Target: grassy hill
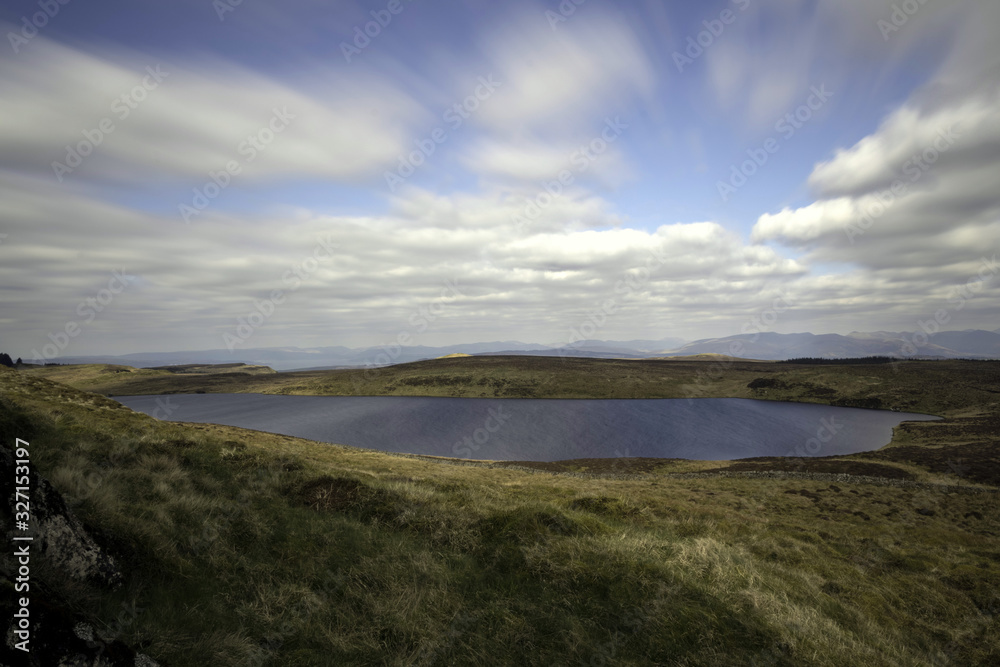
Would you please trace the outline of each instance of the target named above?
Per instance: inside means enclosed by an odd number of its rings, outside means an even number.
[[[39,367],[24,372],[99,393],[125,395],[205,392],[325,395],[371,395],[524,398],[654,398],[743,397],[889,408],[946,415],[1000,403],[1000,361],[909,361],[892,364],[809,365],[737,360],[732,358],[627,360],[517,356],[475,356],[434,359],[379,368],[281,372],[252,372],[229,368],[229,372],[193,374],[101,364]],[[765,382],[747,386],[759,379]]]
[[[864,367],[803,367],[735,362],[699,376],[706,363],[471,357],[424,362],[371,371],[198,375],[107,367],[49,367],[28,372],[0,369],[0,435],[7,446],[17,437],[30,440],[35,464],[125,565],[125,585],[115,593],[66,582],[40,569],[38,574],[54,597],[168,665],[458,665],[696,665],[995,664],[1000,655],[1000,515],[997,511],[998,367],[987,363]],[[720,462],[590,461],[524,466],[481,464],[378,453],[227,427],[162,422],[129,411],[100,393],[158,393],[152,389],[326,394],[604,396],[722,395],[849,403],[863,399],[946,416],[942,422],[909,423],[896,430],[892,446],[866,455],[810,460]]]

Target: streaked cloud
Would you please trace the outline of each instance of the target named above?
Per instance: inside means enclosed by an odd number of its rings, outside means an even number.
[[[205,3],[179,2],[163,25],[151,18],[148,33],[115,30],[100,6],[74,23],[68,13],[0,67],[0,331],[9,354],[37,348],[78,315],[77,304],[101,290],[116,269],[136,276],[73,342],[69,354],[222,347],[222,335],[259,300],[299,275],[299,284],[254,336],[252,345],[364,345],[392,339],[450,281],[462,290],[416,343],[431,345],[499,339],[557,343],[604,299],[615,298],[618,309],[599,334],[604,338],[702,337],[735,334],[748,318],[784,294],[796,304],[775,326],[784,331],[901,330],[939,306],[995,252],[1000,238],[1000,41],[993,36],[1000,5],[984,0],[926,4],[886,39],[877,22],[891,15],[893,2],[775,0],[747,5],[693,64],[678,73],[670,54],[736,4],[584,3],[553,31],[541,2],[411,4],[350,64],[337,46],[370,14],[361,2],[328,8],[308,1],[265,7],[245,3],[220,23]],[[783,142],[730,202],[720,201],[715,181],[774,132],[774,123],[823,83],[834,94],[802,132]],[[953,318],[955,327],[997,328],[1000,285],[990,283]],[[445,135],[402,182],[390,189],[384,179],[439,129]],[[472,97],[485,78],[497,88],[469,107],[456,128],[447,112]],[[67,151],[89,152],[59,180],[52,163],[67,161]],[[193,204],[199,192],[207,204],[185,225],[177,206]],[[330,248],[328,259],[304,269],[318,243]],[[620,284],[645,273],[637,287],[622,291]]]

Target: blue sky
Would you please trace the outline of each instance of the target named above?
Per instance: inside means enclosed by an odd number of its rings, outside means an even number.
[[[229,347],[375,345],[406,335],[425,346],[504,339],[560,344],[588,320],[605,340],[732,335],[780,295],[795,303],[772,327],[779,332],[914,331],[922,319],[944,309],[948,328],[997,328],[1000,290],[990,266],[998,244],[998,48],[988,26],[997,26],[997,3],[765,0],[705,2],[306,2],[73,2],[62,5],[8,1],[2,11],[0,206],[0,335],[5,349],[39,349],[49,341],[64,355]],[[428,327],[413,332],[412,315],[434,303],[441,314]],[[293,290],[281,277],[304,261],[316,262]],[[917,172],[903,173],[911,156],[935,158]],[[107,286],[116,269],[129,276],[118,292]],[[448,280],[463,286],[458,294],[439,296]],[[106,300],[90,320],[86,298]]]

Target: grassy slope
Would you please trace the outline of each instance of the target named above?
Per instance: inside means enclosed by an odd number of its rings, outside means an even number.
[[[69,593],[74,604],[121,631],[124,639],[173,664],[692,664],[994,664],[1000,654],[1000,521],[996,493],[963,493],[853,481],[671,475],[668,463],[632,479],[595,478],[441,462],[326,445],[233,428],[160,422],[118,407],[117,403],[39,378],[72,373],[79,384],[103,379],[91,369],[50,369],[28,373],[0,370],[0,436],[30,438],[36,463],[88,523],[113,536],[130,567],[126,589],[111,595],[76,588]],[[697,370],[612,361],[597,375],[567,359],[568,373],[530,363],[506,371],[488,360],[471,372],[456,358],[381,370],[369,381],[385,391],[447,395],[464,392],[664,395],[693,386],[706,395],[754,395],[745,386],[753,377],[781,377],[789,387],[767,390],[772,398],[826,401],[873,396],[949,417],[942,432],[903,428],[880,463],[920,472],[922,480],[997,482],[974,475],[987,464],[935,470],[945,459],[885,458],[888,451],[995,446],[996,394],[989,364],[922,372],[856,367],[731,366],[723,377],[696,382]],[[279,374],[239,380],[246,385],[265,379],[269,390],[338,389],[353,381],[346,375]],[[146,610],[118,622],[123,601]],[[154,372],[138,372],[130,381],[162,382]]]
[[[91,391],[117,395],[208,392],[331,395],[408,395],[468,397],[539,398],[682,398],[706,396],[744,397],[829,403],[880,398],[881,407],[944,414],[1000,401],[1000,362],[912,362],[866,365],[800,365],[750,361],[622,360],[545,357],[484,356],[437,359],[382,368],[252,374],[237,372],[193,375],[109,365],[51,366],[25,372]],[[786,387],[752,391],[746,385],[755,378],[775,379]]]
[[[314,371],[257,375],[236,373],[193,376],[107,365],[55,366],[28,371],[33,376],[43,377],[95,392],[118,395],[213,392],[333,395],[360,395],[573,398],[658,398],[729,397],[797,401],[849,406],[893,408],[947,417],[943,422],[907,423],[896,430],[888,453],[842,457],[823,463],[812,460],[794,462],[795,469],[908,478],[921,481],[945,482],[954,477],[957,461],[968,468],[965,482],[1000,482],[1000,456],[992,445],[1000,428],[1000,362],[907,362],[894,365],[796,365],[730,360],[617,360],[498,356],[439,359],[368,370]],[[620,462],[598,460],[536,467],[600,472],[609,466],[620,469]],[[744,470],[787,468],[772,461],[738,464]],[[751,389],[747,385],[756,380],[767,379],[768,388]],[[671,470],[691,469],[693,464],[674,463]],[[940,444],[954,445],[950,450],[939,449]]]

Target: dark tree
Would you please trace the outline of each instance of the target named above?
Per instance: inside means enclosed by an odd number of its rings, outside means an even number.
[[[777,361],[777,363],[788,364],[832,365],[859,364],[882,364],[906,361],[904,358],[881,356],[867,356],[869,357],[851,358],[817,358],[813,357],[805,358],[797,358]]]
[[[15,363],[15,366],[21,366],[23,363],[21,358],[19,357],[18,357]]]
[[[0,353],[0,365],[10,367],[14,367],[14,364],[9,355],[5,353]]]

